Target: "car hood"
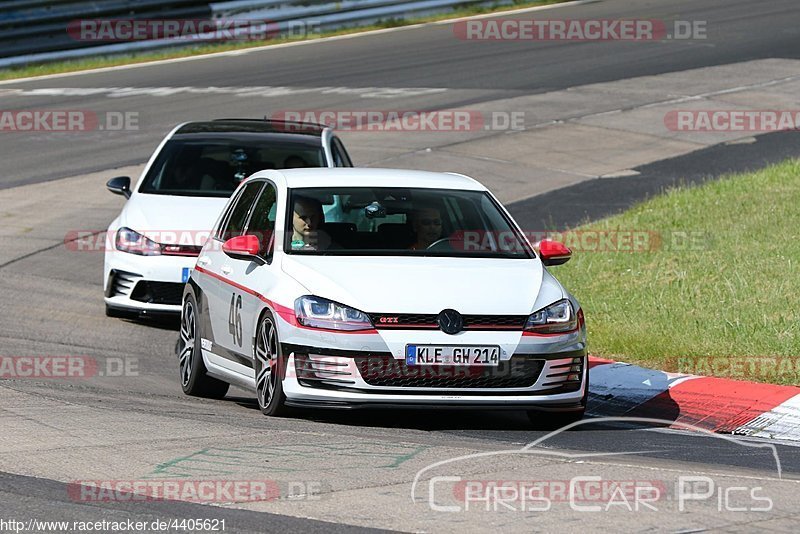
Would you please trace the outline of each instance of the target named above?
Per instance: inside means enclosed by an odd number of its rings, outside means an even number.
[[[135,194],[127,202],[119,220],[119,227],[127,227],[141,233],[145,233],[158,242],[170,242],[173,235],[177,235],[180,244],[195,245],[202,245],[207,238],[220,213],[228,201],[228,198],[206,197],[194,197],[144,194]]]
[[[448,308],[456,309],[463,314],[528,314],[532,312],[542,284],[543,268],[538,259],[450,258],[413,257],[407,258],[390,257],[376,258],[360,257],[283,255],[281,268],[306,288],[310,294],[336,301],[368,313],[415,313],[434,314]]]

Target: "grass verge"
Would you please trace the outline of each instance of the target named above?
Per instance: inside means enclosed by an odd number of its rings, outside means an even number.
[[[601,235],[605,232],[645,232],[649,243],[629,251],[576,251],[573,261],[553,271],[581,302],[586,314],[591,354],[664,370],[793,385],[800,385],[800,208],[800,160],[791,160],[754,173],[736,175],[695,187],[676,188],[640,204],[626,212],[579,228],[584,235]]]
[[[204,44],[158,51],[93,57],[4,69],[0,69],[0,80],[5,80],[94,69],[99,68],[150,62],[160,60],[186,57],[294,42],[313,40],[331,36],[361,33],[366,31],[406,26],[480,14],[495,13],[516,9],[562,3],[571,0],[514,0],[511,4],[484,6],[467,6],[454,9],[446,13],[424,17],[396,19],[392,18],[372,25],[351,27],[328,31],[300,38],[279,38],[261,41]]]

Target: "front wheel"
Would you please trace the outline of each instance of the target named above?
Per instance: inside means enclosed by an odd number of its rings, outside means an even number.
[[[285,404],[286,399],[282,387],[282,380],[285,374],[285,360],[280,350],[280,345],[273,315],[267,310],[260,320],[256,335],[255,352],[255,369],[257,400],[262,413],[269,416],[282,416],[288,414],[288,409]]]
[[[197,316],[197,305],[193,296],[189,295],[184,304],[181,315],[180,336],[176,350],[178,357],[182,389],[185,394],[193,396],[218,399],[224,398],[229,388],[229,384],[215,378],[208,376],[198,341]]]

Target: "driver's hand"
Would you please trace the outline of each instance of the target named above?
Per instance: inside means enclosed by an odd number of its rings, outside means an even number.
[[[314,231],[309,231],[307,230],[303,232],[303,239],[306,245],[312,247],[316,248],[318,245],[318,232]]]

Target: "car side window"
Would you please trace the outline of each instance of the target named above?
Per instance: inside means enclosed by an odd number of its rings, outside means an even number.
[[[230,217],[231,213],[233,209],[236,205],[240,196],[241,196],[241,191],[233,196],[231,201],[226,207],[213,234],[213,238],[220,240],[222,239],[223,230],[224,230]]]
[[[334,162],[335,167],[352,167],[353,165],[351,160],[340,140],[335,137],[332,140],[332,151]]]
[[[241,235],[243,231],[250,212],[257,195],[263,185],[262,181],[248,183],[242,192],[239,196],[233,208],[221,234],[221,238],[224,242],[234,237]]]
[[[259,239],[260,244],[259,251],[259,256],[269,261],[271,257],[273,248],[275,228],[275,224],[277,212],[277,195],[276,190],[273,184],[267,182],[254,206],[247,230],[247,235],[256,235]]]

